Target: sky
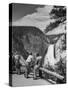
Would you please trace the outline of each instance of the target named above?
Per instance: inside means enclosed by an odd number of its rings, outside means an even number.
[[[53,8],[53,6],[51,5],[39,5],[25,4],[13,4],[12,7],[12,25],[15,26],[35,26],[42,30],[43,30],[47,27],[46,26],[50,24],[50,22],[54,22],[55,20],[50,18],[50,15],[49,14]]]
[[[12,15],[13,21],[15,21],[23,17],[28,14],[33,14],[31,13],[36,12],[36,8],[40,7],[44,7],[44,5],[40,5],[28,4],[12,4]]]

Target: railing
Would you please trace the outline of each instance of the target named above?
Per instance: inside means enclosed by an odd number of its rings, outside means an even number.
[[[56,77],[61,80],[65,79],[64,78],[64,77],[55,72],[53,72],[47,69],[39,67],[41,68],[39,69],[46,73],[50,75],[52,75]]]

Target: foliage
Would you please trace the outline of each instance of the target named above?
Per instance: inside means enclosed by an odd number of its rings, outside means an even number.
[[[62,22],[66,20],[66,7],[64,6],[54,6],[54,7],[50,13],[51,16],[52,14],[52,18],[56,19],[60,19],[60,17]]]
[[[64,83],[66,83],[66,57],[62,59],[61,57],[60,60],[56,65],[57,67],[56,68],[56,72],[63,76],[64,76],[63,84]]]
[[[54,19],[55,21],[49,24],[46,28],[45,32],[47,32],[54,29],[54,28],[58,27],[59,24],[64,22],[65,20],[66,22],[66,7],[64,6],[54,6],[51,12],[50,13],[51,19]]]

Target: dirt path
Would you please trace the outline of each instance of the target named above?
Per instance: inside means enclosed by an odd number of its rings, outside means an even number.
[[[40,79],[34,80],[33,79],[31,75],[30,78],[26,79],[25,77],[24,79],[24,75],[18,75],[14,74],[13,76],[12,74],[12,85],[15,86],[27,86],[40,85],[48,85],[52,84],[47,81],[39,78]]]

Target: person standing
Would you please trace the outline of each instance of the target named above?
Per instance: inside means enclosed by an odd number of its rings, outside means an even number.
[[[34,80],[37,79],[37,70],[38,72],[41,64],[41,62],[42,56],[36,56],[36,53],[35,55],[34,53],[33,58],[35,61],[34,70],[34,74],[33,78]]]
[[[20,55],[15,55],[15,61],[16,71],[19,76],[20,74],[20,64],[21,66],[20,61]]]
[[[32,53],[30,54],[29,55],[26,60],[26,65],[24,66],[26,66],[25,70],[25,74],[24,74],[27,79],[28,77],[28,75],[30,71],[30,64],[33,58]]]

